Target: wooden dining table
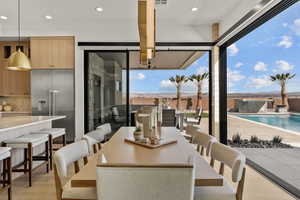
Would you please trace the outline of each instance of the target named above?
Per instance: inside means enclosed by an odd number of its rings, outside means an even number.
[[[89,161],[80,171],[71,178],[71,187],[96,187],[96,169],[97,165],[106,164],[119,164],[148,165],[181,164],[185,164],[190,157],[193,156],[195,163],[195,186],[223,186],[223,177],[216,172],[209,164],[184,137],[175,127],[162,127],[162,139],[176,139],[178,143],[175,143],[153,149],[130,143],[125,141],[125,138],[131,137],[135,129],[134,127],[121,127],[109,141],[102,146],[102,150],[95,154],[89,157]]]

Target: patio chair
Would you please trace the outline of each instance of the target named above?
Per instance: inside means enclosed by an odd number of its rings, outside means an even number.
[[[162,126],[167,127],[175,127],[176,125],[176,114],[175,109],[163,109],[162,112]]]
[[[118,108],[119,107],[114,106],[110,109],[112,109],[112,116],[113,120],[115,123],[124,124],[126,123],[126,116],[120,116],[120,114]]]
[[[197,109],[196,112],[196,117],[192,118],[194,117],[186,117],[185,119],[185,123],[188,125],[200,125],[201,120],[203,112],[203,111],[202,107],[201,109]]]

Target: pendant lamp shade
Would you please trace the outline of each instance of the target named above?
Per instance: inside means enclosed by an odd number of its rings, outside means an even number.
[[[9,70],[22,71],[26,71],[31,70],[31,65],[28,57],[19,49],[17,49],[17,51],[11,54],[8,60],[8,65],[7,69]],[[20,0],[18,0],[18,29],[19,43],[20,45],[21,37],[21,25],[20,4]]]
[[[26,71],[31,70],[31,65],[29,60],[27,56],[19,49],[16,52],[12,53],[8,60],[8,65],[7,69],[9,70]]]

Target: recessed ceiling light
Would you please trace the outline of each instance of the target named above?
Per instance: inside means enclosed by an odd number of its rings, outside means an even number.
[[[198,9],[199,8],[195,7],[193,8],[192,9],[193,13],[194,12],[198,10]]]
[[[44,17],[48,20],[54,19],[53,18],[53,17],[49,15],[47,15]]]
[[[95,10],[98,12],[102,12],[103,10],[104,9],[100,7],[96,7]]]
[[[3,20],[7,20],[9,18],[6,16],[0,16],[1,19]]]

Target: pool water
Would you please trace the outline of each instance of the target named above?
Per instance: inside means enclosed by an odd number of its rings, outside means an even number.
[[[300,115],[296,115],[290,114],[292,115],[235,115],[238,116],[238,117],[262,123],[273,126],[285,129],[298,132],[300,133]]]

